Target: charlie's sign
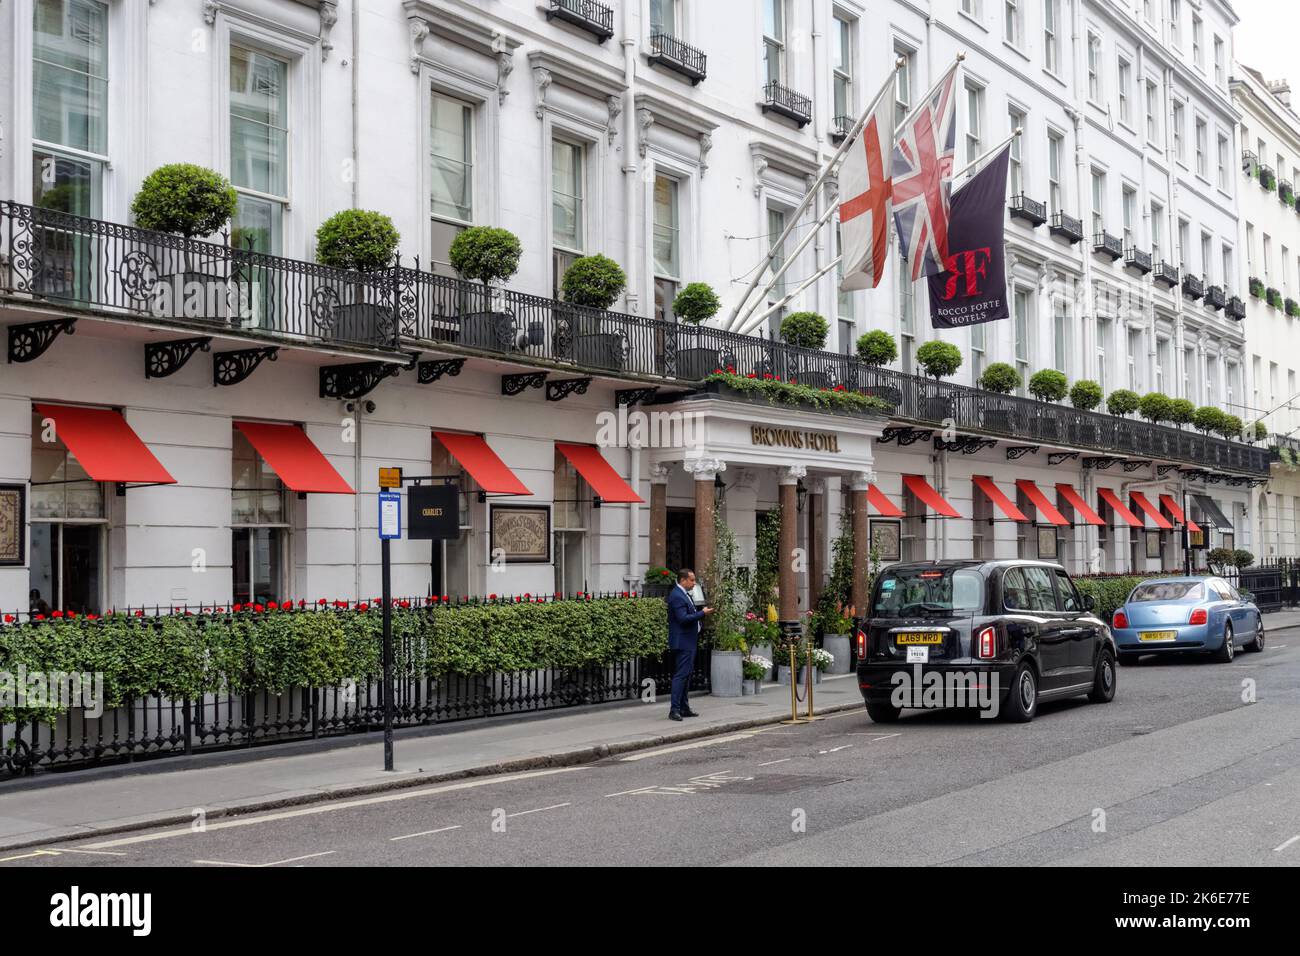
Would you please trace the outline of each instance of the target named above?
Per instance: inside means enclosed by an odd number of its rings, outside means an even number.
[[[777,428],[755,425],[751,427],[751,441],[752,445],[783,447],[839,453],[838,434],[832,433],[783,428]]]

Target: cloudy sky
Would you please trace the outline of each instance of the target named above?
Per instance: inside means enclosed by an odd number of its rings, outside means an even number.
[[[1297,56],[1296,39],[1300,24],[1300,4],[1290,0],[1230,0],[1241,21],[1234,30],[1235,55],[1237,60],[1260,71],[1268,79],[1286,78],[1294,90],[1300,92],[1300,60]]]

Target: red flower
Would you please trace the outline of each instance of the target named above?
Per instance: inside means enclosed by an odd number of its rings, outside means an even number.
[[[39,621],[45,619],[45,615],[37,613],[34,617],[35,620]]]
[[[407,600],[403,600],[399,602],[399,607],[404,608],[409,608],[411,603]]]
[[[515,603],[519,603],[523,600],[522,599],[518,594],[515,598]]]
[[[66,615],[69,619],[75,619],[77,616],[76,612],[69,611]]]
[[[98,620],[99,616],[93,613],[89,613],[85,616],[87,620]]]
[[[356,610],[360,612],[364,612],[368,611],[369,607],[369,603],[364,602],[357,605]]]
[[[559,592],[555,592],[554,597],[557,600],[562,598],[562,594]]]
[[[630,596],[628,591],[624,591],[620,593],[622,598],[627,598]]]
[[[316,603],[320,606],[326,606],[328,603],[327,599],[321,597]]]
[[[734,366],[727,366],[727,372],[730,374],[735,374],[735,370]]]
[[[766,380],[772,380],[774,376],[770,373],[764,373],[763,377],[765,381]]]
[[[252,606],[255,613],[263,613],[266,609],[265,604],[257,603]]]
[[[746,375],[746,378],[751,379],[755,379],[757,378],[757,374],[752,372]]]
[[[497,599],[497,595],[495,593],[491,593],[490,595],[489,593],[488,599],[494,601]]]
[[[797,380],[793,378],[792,377],[789,381],[790,384],[798,384]]]
[[[144,613],[143,609],[138,609],[134,612],[136,617],[143,617]]]
[[[524,597],[526,599],[531,599],[532,596],[530,592],[525,592]]]
[[[449,598],[447,595],[443,595],[442,598],[442,602],[446,603],[449,602]]]
[[[64,612],[61,610],[54,610],[51,615],[55,619],[60,619],[64,617]]]
[[[4,614],[4,623],[15,623],[15,616],[11,614]]]
[[[192,611],[186,610],[184,616],[185,616],[189,617],[194,615]]]
[[[715,368],[712,374],[723,374],[723,370],[720,368]]]

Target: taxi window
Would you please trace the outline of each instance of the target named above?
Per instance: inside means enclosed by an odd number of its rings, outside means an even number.
[[[1060,601],[1060,609],[1067,612],[1077,612],[1083,610],[1083,605],[1078,593],[1068,575],[1064,570],[1055,570],[1056,579]]]
[[[1048,569],[1040,567],[1026,567],[1024,571],[1025,580],[1029,590],[1030,602],[1030,610],[1045,612],[1054,612],[1058,610],[1057,601],[1052,582],[1052,576]]]

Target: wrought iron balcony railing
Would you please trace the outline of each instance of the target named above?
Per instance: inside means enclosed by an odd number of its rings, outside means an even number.
[[[1267,191],[1273,191],[1276,187],[1277,183],[1276,174],[1271,166],[1262,163],[1257,166],[1256,173],[1256,177],[1261,187]]]
[[[1117,260],[1123,256],[1123,248],[1121,239],[1103,231],[1094,235],[1093,244],[1094,253],[1107,256],[1112,262]]]
[[[1227,306],[1227,299],[1225,291],[1223,287],[1215,285],[1211,285],[1206,289],[1205,300],[1205,304],[1215,311],[1222,311]]]
[[[1028,223],[1033,227],[1041,225],[1047,221],[1046,205],[1021,194],[1012,196],[1009,205],[1009,213],[1012,218],[1019,219]]]
[[[795,91],[776,81],[770,81],[763,88],[763,99],[762,109],[764,113],[774,112],[794,121],[801,127],[810,122],[812,117],[812,107],[811,98]]]
[[[1154,272],[1153,281],[1162,284],[1168,289],[1172,289],[1178,286],[1179,282],[1179,269],[1168,262],[1162,261],[1156,265]]]
[[[1246,316],[1246,312],[1243,300],[1237,296],[1233,296],[1228,299],[1226,310],[1226,314],[1231,318],[1238,321],[1243,320]]]
[[[1246,150],[1242,154],[1242,170],[1249,176],[1254,176],[1259,163],[1258,155],[1254,151]]]
[[[1049,232],[1052,236],[1065,239],[1072,245],[1076,244],[1084,239],[1084,235],[1082,222],[1078,219],[1062,212],[1057,212],[1052,218]]]
[[[1125,267],[1145,275],[1151,273],[1153,266],[1151,253],[1130,246],[1125,252],[1124,259]]]
[[[1182,280],[1182,288],[1184,296],[1193,300],[1199,300],[1204,296],[1205,290],[1205,284],[1203,278],[1188,274],[1184,274]]]
[[[706,78],[707,57],[703,52],[673,36],[660,33],[651,34],[648,61],[673,71],[689,79],[694,86]]]
[[[572,24],[593,34],[601,44],[614,35],[614,13],[613,8],[596,0],[549,0],[549,8],[546,12],[548,19],[557,19]]]
[[[855,122],[855,118],[850,116],[841,115],[833,118],[831,128],[829,132],[829,137],[832,142],[837,145],[841,144],[847,137],[851,131]]]
[[[1285,180],[1279,180],[1278,185],[1278,195],[1279,199],[1284,205],[1293,206],[1295,201],[1295,196],[1293,184],[1289,181]]]

